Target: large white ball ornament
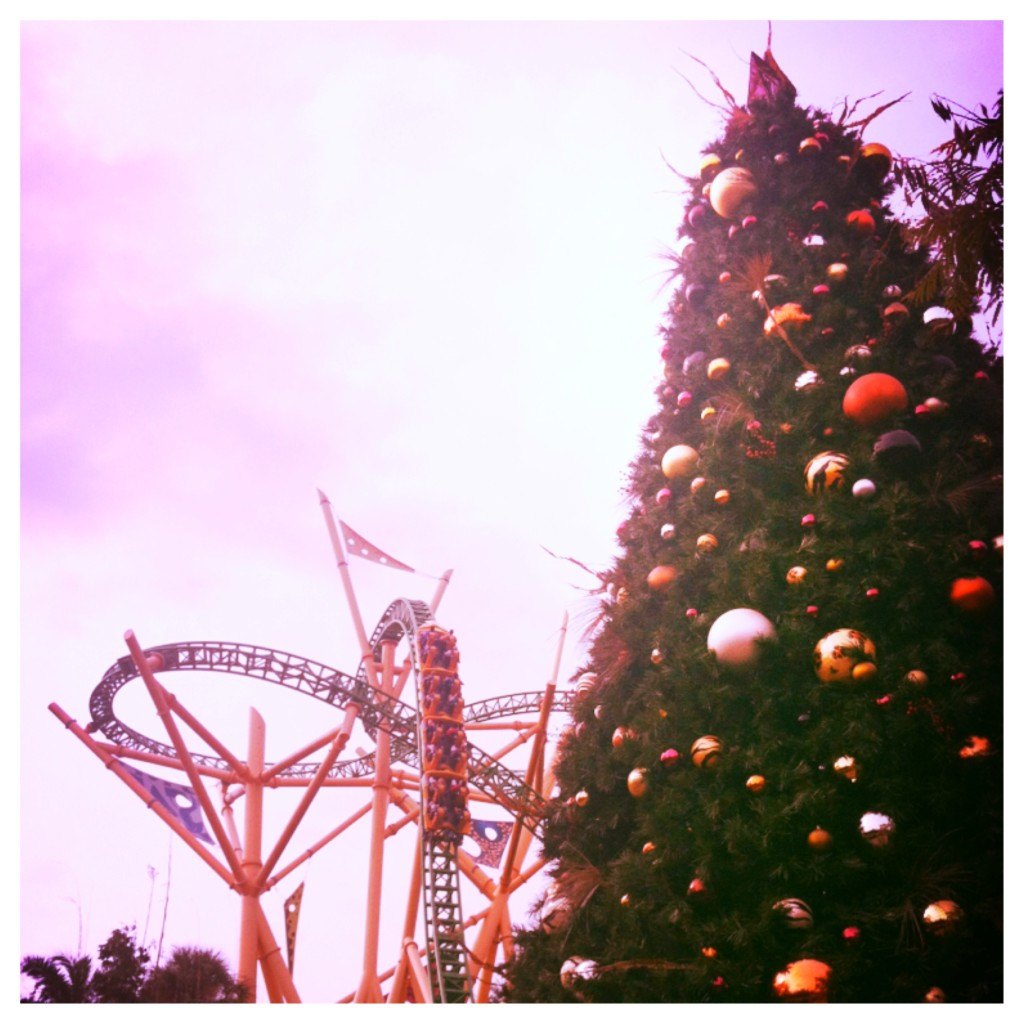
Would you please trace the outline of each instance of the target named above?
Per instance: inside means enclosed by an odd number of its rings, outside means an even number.
[[[669,448],[664,454],[662,461],[662,469],[665,476],[670,479],[692,477],[696,471],[699,460],[699,453],[689,445],[681,444]]]
[[[709,200],[712,207],[719,216],[729,219],[735,218],[744,211],[757,193],[757,186],[750,172],[744,168],[732,167],[720,172],[715,178],[711,186]]]
[[[709,631],[707,641],[709,651],[714,654],[719,664],[729,669],[744,669],[753,667],[759,659],[763,643],[775,642],[777,636],[774,626],[764,615],[752,609],[738,608],[724,613],[715,620]]]

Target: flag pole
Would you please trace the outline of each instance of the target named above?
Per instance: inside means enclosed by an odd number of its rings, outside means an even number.
[[[335,517],[328,498],[322,491],[318,489],[320,503],[343,585],[353,623],[360,646],[362,659],[370,682],[374,687],[378,687],[379,683],[373,656],[359,609],[351,579],[343,545],[340,538]]]

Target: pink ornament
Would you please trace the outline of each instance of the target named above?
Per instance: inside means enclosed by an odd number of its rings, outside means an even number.
[[[742,219],[741,225],[743,229],[750,229],[756,226],[758,222],[756,216],[750,215]]]
[[[692,393],[684,390],[677,395],[676,402],[677,407],[684,408],[690,405],[693,399]]]
[[[987,545],[982,540],[973,540],[969,542],[969,549],[974,557],[982,557],[987,551]]]
[[[688,608],[685,613],[686,617],[692,620],[696,618],[698,614],[697,609],[693,608]]]
[[[845,928],[844,927],[842,934],[844,939],[848,942],[854,942],[860,939],[861,931],[857,926],[850,926]]]
[[[866,597],[869,599],[876,599],[879,595],[879,590],[873,587],[866,590]]]
[[[660,761],[663,766],[667,768],[673,768],[677,763],[680,756],[678,751],[673,748],[669,748],[660,754]]]
[[[802,516],[801,525],[805,528],[810,528],[814,526],[816,522],[816,518],[813,513]]]
[[[666,505],[671,500],[672,494],[671,490],[666,487],[660,489],[657,493],[655,499],[658,505]]]
[[[813,617],[816,617],[818,613],[818,607],[814,605],[808,605],[805,613]]]
[[[826,284],[818,284],[813,287],[812,292],[813,295],[818,296],[828,295],[830,292],[830,287]]]

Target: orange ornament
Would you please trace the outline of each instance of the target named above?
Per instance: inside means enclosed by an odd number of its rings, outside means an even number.
[[[812,959],[802,959],[789,964],[785,970],[775,975],[773,986],[775,992],[781,999],[791,1002],[806,1002],[817,1003],[828,1002],[831,968],[823,962]]]
[[[859,426],[870,427],[880,424],[907,407],[908,397],[905,388],[896,378],[884,373],[869,373],[858,378],[850,385],[843,399],[843,411],[846,416]]]
[[[979,613],[988,610],[995,601],[995,591],[991,584],[982,577],[963,577],[955,580],[952,585],[950,593],[950,600],[961,610],[972,613]]]
[[[827,830],[817,827],[808,834],[808,843],[811,848],[817,851],[823,851],[832,846],[833,837]]]
[[[647,580],[648,585],[654,590],[661,590],[667,588],[675,579],[677,575],[677,571],[674,567],[665,565],[660,565],[652,569],[648,575]]]

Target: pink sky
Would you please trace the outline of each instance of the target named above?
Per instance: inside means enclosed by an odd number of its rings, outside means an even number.
[[[154,919],[162,912],[169,846],[165,828],[48,714],[52,700],[84,724],[89,694],[133,628],[144,645],[205,638],[267,644],[355,672],[359,658],[317,503],[318,486],[352,525],[390,553],[430,574],[456,570],[437,620],[458,632],[467,700],[542,687],[550,673],[563,609],[573,618],[562,681],[581,663],[580,631],[595,607],[587,574],[545,554],[541,545],[601,569],[614,557],[622,479],[654,402],[667,264],[681,215],[680,184],[668,165],[693,174],[721,123],[679,75],[717,102],[712,81],[683,51],[700,56],[742,102],[750,50],[764,51],[765,22],[377,23],[51,23],[22,27],[21,954],[77,950],[91,953],[115,926],[146,920],[152,866],[158,872]],[[946,136],[928,101],[936,92],[967,104],[991,103],[1003,81],[1001,22],[776,22],[773,51],[806,103],[833,110],[846,97],[910,98],[880,117],[868,134],[900,154],[923,155]],[[338,920],[360,919],[366,848],[355,842],[309,867],[295,980],[307,1001],[338,999],[356,980]],[[332,725],[309,699],[245,684],[189,685],[172,678],[171,687],[241,746],[248,705],[265,713],[271,757]],[[235,897],[178,844],[173,853],[167,944],[206,943],[237,959]],[[370,627],[394,596],[430,598],[434,581],[359,564],[352,569]],[[153,709],[126,693],[121,718],[157,737]],[[273,926],[287,891],[264,898]],[[404,906],[408,867],[399,858],[399,906]]]

